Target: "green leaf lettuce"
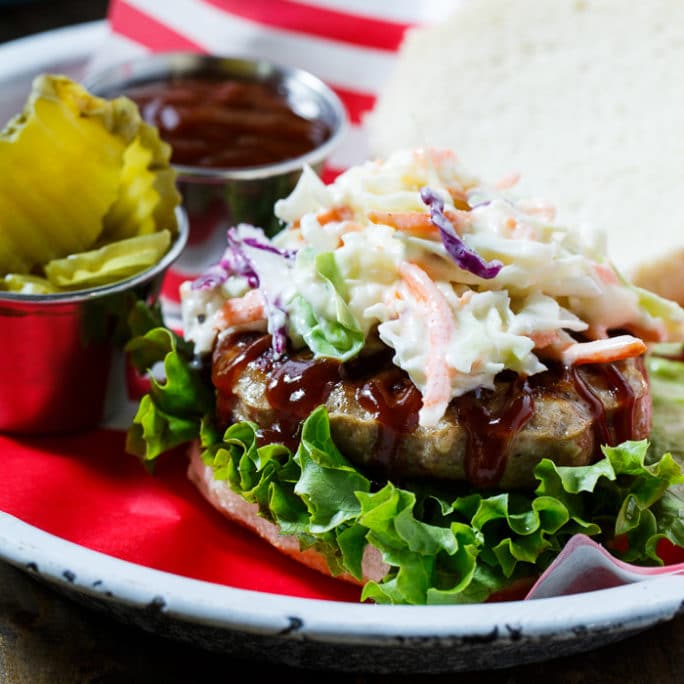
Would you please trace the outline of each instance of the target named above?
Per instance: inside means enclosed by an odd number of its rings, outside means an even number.
[[[661,538],[684,547],[684,527],[678,490],[684,483],[681,467],[669,452],[657,457],[648,441],[631,441],[603,450],[603,458],[588,466],[563,468],[544,458],[535,469],[537,487],[533,492],[467,491],[461,483],[432,488],[427,483],[375,485],[339,452],[331,436],[328,415],[324,407],[316,408],[302,424],[300,443],[295,453],[281,444],[258,445],[258,425],[242,421],[221,432],[213,423],[213,398],[206,393],[206,382],[180,339],[168,331],[152,330],[128,344],[139,363],[163,362],[166,380],[154,382],[129,432],[131,450],[148,462],[187,439],[200,439],[204,463],[212,468],[215,476],[248,501],[257,504],[261,515],[279,526],[283,534],[296,535],[302,548],[314,548],[323,554],[333,575],[348,573],[361,580],[363,552],[369,544],[376,548],[389,569],[384,578],[364,584],[361,600],[397,604],[448,604],[481,602],[521,580],[534,578],[549,565],[570,537],[578,532],[591,536],[625,560],[645,564],[662,564],[656,548]],[[621,537],[627,544],[615,545]]]

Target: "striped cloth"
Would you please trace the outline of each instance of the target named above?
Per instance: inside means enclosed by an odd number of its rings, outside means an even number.
[[[377,95],[389,75],[405,32],[413,26],[429,24],[442,19],[460,4],[460,0],[166,0],[112,0],[108,15],[111,34],[91,63],[90,70],[96,70],[109,63],[151,52],[182,50],[215,55],[260,58],[286,66],[303,68],[313,73],[335,90],[347,108],[351,124],[349,135],[328,163],[333,174],[365,159],[367,155],[367,144],[362,125],[363,115],[373,107]]]

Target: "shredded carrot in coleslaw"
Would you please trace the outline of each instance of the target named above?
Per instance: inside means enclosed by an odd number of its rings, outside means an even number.
[[[225,301],[215,317],[214,322],[214,327],[219,330],[223,330],[235,326],[243,326],[247,324],[266,320],[265,303],[261,291],[257,289],[249,290],[243,297],[228,299]]]
[[[647,347],[641,339],[628,335],[621,335],[592,341],[572,343],[561,352],[561,359],[566,365],[573,366],[594,363],[608,363],[640,356],[646,352]]]
[[[426,383],[419,419],[421,425],[433,425],[441,418],[450,400],[450,378],[451,372],[445,357],[449,342],[455,333],[455,324],[452,310],[445,298],[428,275],[418,266],[409,262],[403,262],[399,267],[399,274],[418,305],[423,307],[427,312],[427,342],[429,346],[428,361],[425,369]]]

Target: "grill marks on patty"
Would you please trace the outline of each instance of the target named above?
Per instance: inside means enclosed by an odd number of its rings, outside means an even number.
[[[330,359],[313,359],[310,352],[296,352],[274,360],[268,334],[250,332],[228,335],[219,341],[212,359],[212,379],[217,391],[217,415],[222,427],[239,420],[252,420],[260,426],[260,442],[282,442],[296,449],[299,424],[315,408],[324,403],[329,413],[332,436],[339,449],[370,476],[378,479],[431,478],[468,481],[478,487],[526,488],[535,486],[534,467],[544,457],[566,467],[592,463],[600,455],[600,445],[647,437],[651,424],[651,405],[646,371],[640,359],[570,368],[551,364],[549,371],[524,379],[505,371],[498,376],[493,389],[478,389],[452,401],[442,421],[430,428],[418,426],[421,396],[405,372],[392,364],[391,350],[379,343],[369,346],[362,356],[344,364]]]

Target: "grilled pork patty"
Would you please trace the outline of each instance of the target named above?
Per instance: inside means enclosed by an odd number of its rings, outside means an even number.
[[[571,369],[550,363],[548,371],[525,379],[507,371],[498,375],[493,389],[477,389],[453,400],[442,420],[434,427],[418,426],[421,396],[405,372],[391,362],[391,350],[379,344],[347,364],[329,359],[313,359],[309,351],[299,351],[274,359],[268,334],[248,332],[226,336],[217,343],[212,360],[212,380],[217,390],[217,418],[224,427],[238,420],[252,420],[260,426],[260,442],[282,442],[295,449],[299,424],[315,408],[323,403],[328,410],[333,440],[345,456],[371,476],[399,480],[407,478],[432,478],[469,482],[481,488],[533,488],[536,483],[532,470],[545,457],[564,467],[590,464],[600,456],[600,445],[647,437],[651,426],[651,403],[647,377],[641,359],[631,359],[608,364],[590,364]]]

